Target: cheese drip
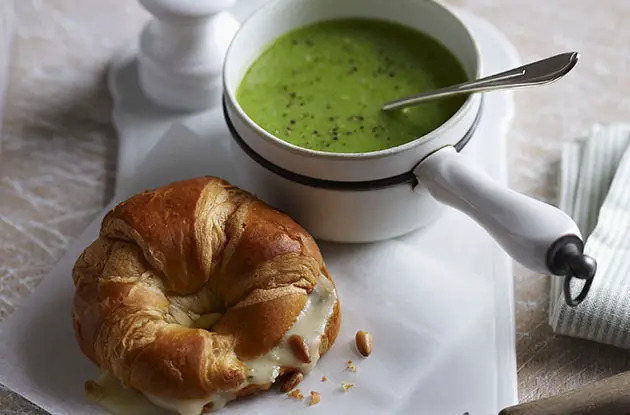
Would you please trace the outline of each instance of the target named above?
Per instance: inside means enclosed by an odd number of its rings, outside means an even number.
[[[337,297],[333,284],[329,279],[322,275],[307,299],[305,306],[294,324],[285,334],[279,344],[268,352],[254,359],[243,362],[249,368],[248,384],[264,384],[275,381],[281,367],[293,367],[305,374],[310,372],[320,358],[319,349],[321,338],[325,331],[327,323],[334,310],[334,305]],[[291,350],[288,340],[291,335],[299,335],[303,337],[308,347],[311,363],[305,364],[298,360]]]
[[[166,410],[159,408],[152,404],[143,394],[124,387],[118,379],[108,372],[104,372],[97,380],[98,387],[92,394],[88,394],[88,399],[97,403],[112,413],[118,415],[165,415],[170,413]]]
[[[332,282],[322,274],[312,291],[307,298],[307,302],[292,327],[287,331],[278,345],[259,357],[243,362],[249,370],[247,381],[237,389],[239,390],[251,384],[266,384],[272,382],[277,378],[281,367],[293,367],[305,374],[310,372],[320,357],[319,350],[321,338],[325,331],[327,323],[333,312],[337,296]],[[205,399],[179,399],[159,397],[151,394],[143,394],[126,388],[112,375],[106,372],[97,381],[100,391],[90,398],[115,415],[163,415],[175,413],[181,415],[200,415],[205,405],[212,403],[212,411],[223,408],[227,402],[236,398],[236,391],[218,392]],[[298,360],[292,352],[287,339],[294,334],[302,336],[307,344],[311,358],[311,363],[305,364]]]

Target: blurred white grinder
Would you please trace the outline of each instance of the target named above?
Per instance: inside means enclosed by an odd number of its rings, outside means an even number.
[[[138,58],[140,87],[149,98],[160,105],[177,110],[201,110],[209,107],[218,102],[221,92],[221,74],[224,57],[228,46],[239,26],[238,22],[234,17],[224,10],[233,5],[235,0],[138,0],[154,17],[141,32]]]

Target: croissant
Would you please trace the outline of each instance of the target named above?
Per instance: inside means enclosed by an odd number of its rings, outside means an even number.
[[[332,345],[339,330],[340,312],[335,286],[325,267],[320,251],[312,237],[288,216],[270,207],[250,194],[218,178],[203,177],[175,183],[139,194],[118,205],[104,217],[98,238],[80,255],[73,269],[75,292],[73,315],[75,333],[82,352],[103,370],[112,375],[126,388],[141,393],[155,404],[181,413],[196,414],[221,407],[226,401],[267,389],[282,374],[310,371],[318,360]],[[305,350],[297,354],[291,342],[301,335]]]

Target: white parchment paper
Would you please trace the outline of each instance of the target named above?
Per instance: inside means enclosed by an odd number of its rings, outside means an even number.
[[[503,384],[513,382],[514,373],[513,358],[513,326],[498,323],[502,317],[512,318],[510,262],[493,242],[476,224],[454,211],[447,210],[433,226],[406,236],[379,243],[355,245],[321,244],[325,260],[337,283],[342,309],[342,325],[336,344],[299,387],[306,394],[312,390],[320,392],[323,400],[316,406],[308,407],[273,390],[258,396],[229,404],[222,412],[228,414],[286,414],[303,411],[313,414],[461,414],[468,410],[472,415],[494,413],[502,406],[514,402],[513,390],[506,393]],[[97,236],[101,214],[72,245],[68,252],[21,307],[0,328],[0,382],[54,414],[102,414],[104,410],[86,401],[83,395],[83,381],[97,376],[98,370],[80,352],[75,340],[71,320],[73,287],[70,271],[80,251]],[[230,158],[227,132],[218,109],[206,116],[203,137],[180,125],[174,126],[149,154],[132,179],[121,185],[117,199],[173,180],[207,174],[222,176],[246,188]],[[368,330],[374,335],[374,353],[364,360],[354,350],[354,334],[359,329]],[[358,367],[356,374],[345,370],[347,359],[352,359]],[[341,389],[341,382],[353,382],[356,387],[344,393]],[[322,375],[329,377],[327,382],[320,381]]]

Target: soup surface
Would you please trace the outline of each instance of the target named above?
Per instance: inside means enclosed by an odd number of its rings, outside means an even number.
[[[278,138],[301,147],[322,151],[344,153],[361,153],[382,150],[407,143],[433,130],[449,119],[465,101],[465,97],[459,97],[430,101],[415,107],[389,112],[381,111],[382,105],[388,101],[465,81],[467,77],[459,61],[441,44],[432,38],[404,26],[379,20],[351,19],[326,21],[292,31],[280,37],[251,65],[238,88],[237,100],[248,116],[264,129]]]

